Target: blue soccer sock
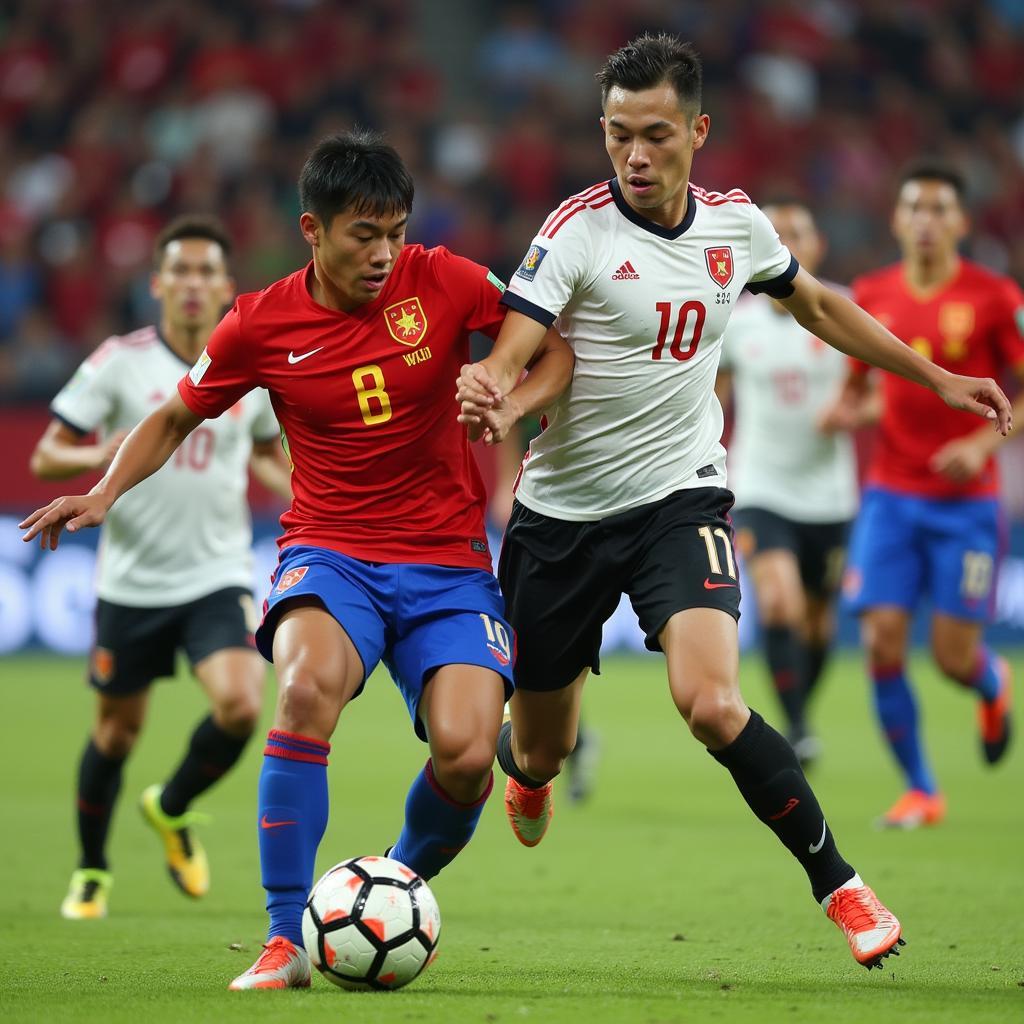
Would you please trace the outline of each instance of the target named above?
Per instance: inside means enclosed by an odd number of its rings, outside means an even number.
[[[405,823],[401,833],[389,856],[402,862],[426,879],[432,878],[451,862],[468,843],[474,832],[487,799],[493,787],[493,773],[481,798],[469,804],[459,803],[449,796],[435,778],[432,763],[429,759],[410,787],[405,806]]]
[[[995,700],[999,693],[1001,682],[997,656],[986,646],[980,645],[975,669],[971,677],[965,680],[956,680],[966,687],[975,691],[981,700],[990,701]]]
[[[902,664],[890,666],[872,666],[871,671],[876,712],[890,747],[906,778],[910,788],[934,795],[938,790],[925,757],[919,734],[917,706]]]
[[[331,745],[314,739],[278,730],[270,730],[259,782],[258,809],[258,827],[262,883],[267,895],[266,905],[270,918],[268,938],[283,936],[302,946],[301,918],[312,883],[317,849],[325,831],[328,817],[327,756]]]

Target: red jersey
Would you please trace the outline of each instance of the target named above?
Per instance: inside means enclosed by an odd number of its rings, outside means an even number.
[[[440,248],[406,245],[378,297],[349,313],[329,310],[311,297],[312,264],[258,293],[243,294],[214,331],[204,353],[178,386],[183,401],[196,415],[215,418],[255,386],[268,389],[292,466],[293,505],[282,517],[281,547],[304,544],[326,547],[366,561],[424,563],[491,570],[484,520],[485,494],[453,396],[461,365],[469,361],[469,333],[476,330],[495,338],[507,310],[499,302],[504,286],[485,268]]]
[[[956,374],[999,379],[1008,369],[1017,370],[1024,366],[1024,296],[1015,283],[975,264],[962,260],[955,277],[941,290],[927,298],[919,298],[909,289],[899,264],[859,278],[853,285],[854,300],[899,338],[930,360]],[[892,373],[881,373],[883,408],[878,439],[867,478],[869,483],[924,497],[975,497],[996,495],[999,487],[996,460],[990,459],[980,475],[961,485],[929,469],[930,458],[947,442],[974,432],[981,424],[974,414],[949,408],[935,393]],[[866,372],[867,365],[855,362],[855,368]]]

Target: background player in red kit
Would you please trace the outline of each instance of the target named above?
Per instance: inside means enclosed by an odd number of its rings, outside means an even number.
[[[281,555],[256,642],[276,668],[280,692],[260,778],[258,816],[262,875],[270,918],[269,941],[254,966],[230,984],[233,989],[304,987],[310,983],[309,961],[302,946],[301,917],[328,814],[326,758],[339,713],[383,659],[408,704],[416,732],[430,744],[431,757],[409,791],[404,827],[390,853],[428,879],[439,872],[471,838],[488,793],[503,705],[511,691],[513,646],[484,533],[484,493],[464,431],[451,408],[451,382],[469,355],[468,334],[477,329],[494,338],[504,318],[503,284],[485,268],[440,249],[404,244],[414,185],[396,152],[374,136],[354,133],[326,138],[313,151],[300,174],[301,228],[314,257],[306,267],[259,293],[241,296],[173,397],[130,434],[103,480],[86,496],[60,498],[25,520],[26,536],[55,548],[61,529],[97,525],[118,496],[157,469],[203,418],[217,415],[255,387],[268,388],[293,466],[294,504],[282,518]],[[516,396],[523,413],[545,405],[567,386],[573,362],[569,348],[553,332]]]
[[[906,779],[907,790],[880,820],[886,826],[909,828],[940,822],[946,808],[923,750],[914,697],[906,675],[905,663],[912,613],[925,594],[932,603],[931,645],[939,669],[977,696],[983,755],[989,763],[997,763],[1006,752],[1010,733],[1010,682],[1008,664],[983,644],[983,630],[990,611],[999,534],[998,475],[993,453],[1003,439],[998,432],[980,428],[970,415],[948,407],[933,394],[889,373],[881,374],[878,396],[872,396],[864,364],[854,364],[851,380],[828,421],[835,426],[859,426],[881,412],[880,430],[862,509],[855,528],[844,587],[849,604],[859,613],[880,725]],[[999,378],[1009,370],[1024,379],[1024,296],[1014,283],[958,256],[957,248],[967,229],[963,205],[964,182],[957,173],[939,163],[921,163],[904,173],[892,224],[902,251],[901,262],[855,281],[854,297],[862,307],[918,352],[951,372]],[[1024,397],[1017,395],[1013,415],[1024,413]]]

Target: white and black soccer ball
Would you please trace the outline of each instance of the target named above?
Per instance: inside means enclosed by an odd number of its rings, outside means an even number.
[[[414,980],[434,957],[440,932],[440,914],[435,898],[424,880],[401,862],[380,856],[365,856],[344,861],[329,869],[312,888],[303,916],[302,926],[305,948],[313,964],[330,982],[347,989],[397,989]]]

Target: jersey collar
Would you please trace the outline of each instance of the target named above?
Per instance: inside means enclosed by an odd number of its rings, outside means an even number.
[[[687,185],[687,207],[682,221],[674,228],[666,228],[649,220],[638,213],[630,206],[623,196],[617,178],[613,177],[609,182],[609,186],[616,205],[620,213],[632,223],[644,230],[661,238],[672,240],[677,239],[688,230],[694,221],[696,210],[696,202],[691,191]]]
[[[169,343],[161,331],[159,324],[155,324],[154,328],[157,338],[171,356],[177,361],[190,370],[193,364],[186,361]]]

